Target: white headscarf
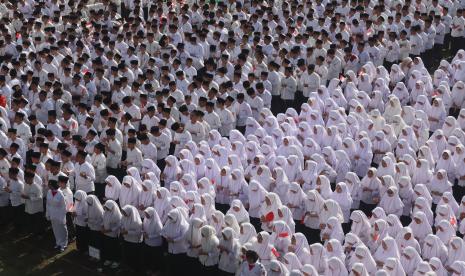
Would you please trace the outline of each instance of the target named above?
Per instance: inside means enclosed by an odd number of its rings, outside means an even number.
[[[104,211],[103,207],[98,199],[95,195],[88,195],[86,198],[87,205],[88,207],[87,212],[87,216],[88,222],[90,229],[94,231],[98,231],[101,230],[101,226],[103,225],[103,221]]]
[[[318,272],[319,274],[324,275],[328,268],[327,265],[327,259],[325,255],[325,251],[324,246],[318,243],[313,243],[315,244],[310,245],[310,256],[311,256],[309,264],[313,266]]]
[[[239,225],[250,222],[249,215],[249,214],[240,200],[236,199],[231,202],[231,206],[229,210],[227,211],[227,215],[230,214],[237,218],[236,219]]]
[[[106,184],[105,189],[105,198],[113,200],[118,200],[120,195],[121,187],[122,186],[118,179],[115,176],[111,175],[105,179]]]
[[[395,275],[404,276],[406,275],[402,266],[400,262],[400,257],[395,258],[391,257],[388,257],[384,262],[383,269],[387,271],[389,274],[390,275]]]
[[[421,258],[419,254],[414,248],[409,246],[409,247],[404,248],[402,251],[400,260],[403,268],[406,274],[408,275],[412,275],[415,270],[420,262],[421,262]]]
[[[104,205],[103,222],[103,228],[106,230],[110,230],[115,227],[115,225],[119,226],[121,223],[122,215],[119,208],[118,204],[115,201],[111,200],[107,200]]]

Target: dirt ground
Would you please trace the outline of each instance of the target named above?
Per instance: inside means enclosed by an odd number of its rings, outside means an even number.
[[[100,272],[102,265],[92,262],[85,256],[80,255],[75,249],[74,243],[69,246],[65,252],[61,253],[53,248],[54,244],[54,240],[52,232],[48,231],[44,236],[39,236],[28,234],[15,233],[11,227],[7,226],[0,226],[0,275],[14,276],[31,275],[45,275],[49,276],[62,275],[78,275],[82,276],[107,275],[129,275],[134,274],[123,268],[113,270],[109,268],[105,268]]]

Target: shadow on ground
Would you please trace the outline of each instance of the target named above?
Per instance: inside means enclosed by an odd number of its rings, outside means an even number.
[[[114,270],[105,267],[101,272],[97,269],[102,269],[102,265],[89,260],[87,256],[82,255],[76,251],[74,243],[70,244],[66,251],[62,253],[53,248],[54,244],[53,234],[50,230],[41,236],[30,234],[15,232],[11,226],[0,225],[0,275],[12,276],[35,275],[45,275],[49,276],[64,275],[83,275],[87,276],[102,275],[132,275],[133,273],[127,269],[121,268]]]

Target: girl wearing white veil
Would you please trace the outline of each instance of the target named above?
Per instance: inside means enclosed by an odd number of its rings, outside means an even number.
[[[388,275],[395,275],[404,276],[406,275],[402,266],[400,262],[400,258],[395,258],[391,257],[386,259],[384,264],[383,267],[384,270],[390,274]]]
[[[439,259],[443,264],[447,260],[448,250],[446,246],[441,240],[440,238],[433,234],[429,234],[425,239],[421,250],[421,253],[424,260],[430,260],[430,261],[435,258]]]
[[[287,268],[285,264],[277,260],[272,260],[270,263],[266,273],[266,275],[273,276],[286,276],[290,275],[289,269]]]
[[[383,116],[388,124],[392,123],[394,116],[398,115],[400,116],[402,111],[402,107],[399,98],[393,95],[391,95],[390,97],[389,95],[389,100],[386,104],[385,110],[383,114]]]
[[[404,248],[401,253],[401,257],[400,259],[402,266],[404,270],[407,275],[412,275],[415,270],[421,261],[421,258],[419,254],[414,248],[409,246],[409,247]]]
[[[357,153],[354,157],[355,161],[355,169],[358,176],[365,176],[371,163],[372,162],[373,154],[371,150],[371,143],[369,139],[367,138],[362,138],[359,143]]]
[[[220,256],[219,259],[218,268],[223,271],[230,273],[235,273],[239,265],[240,244],[238,240],[234,238],[234,233],[232,228],[227,227],[222,230],[221,236],[218,247]]]
[[[336,188],[335,190],[331,195],[331,199],[332,199],[338,203],[340,207],[343,214],[344,219],[343,223],[345,228],[348,228],[349,224],[349,220],[352,203],[352,198],[346,184],[343,182],[339,182],[341,183],[336,184]]]
[[[426,216],[423,212],[419,211],[419,212],[414,213],[413,220],[410,224],[409,226],[412,230],[414,237],[418,240],[420,244],[423,244],[423,242],[427,235],[432,233],[432,229],[430,224]]]
[[[87,218],[88,206],[86,200],[87,196],[85,192],[81,190],[77,190],[74,195],[74,213],[73,211],[74,218],[74,222],[76,230],[76,247],[79,252],[88,252],[88,237]]]
[[[381,197],[381,202],[380,200],[379,206],[385,210],[386,214],[393,214],[399,216],[401,216],[403,212],[404,205],[398,194],[398,188],[394,186],[392,186],[388,188],[385,194]]]
[[[456,236],[456,230],[451,224],[448,220],[441,220],[437,226],[436,229],[436,235],[444,244],[448,244],[450,240]]]
[[[434,257],[429,260],[429,262],[430,266],[433,272],[436,273],[436,276],[447,276],[448,274],[447,270],[444,268],[443,263],[441,260],[435,257]]]
[[[364,265],[365,264],[359,263],[353,263],[352,267],[351,268],[349,276],[368,276],[369,274],[367,270]]]
[[[132,205],[133,206],[138,206],[140,194],[141,194],[142,189],[136,181],[132,176],[127,175],[123,178],[121,191],[120,193],[119,202],[120,206]]]
[[[436,174],[431,181],[431,186],[430,188],[433,201],[433,204],[438,204],[441,199],[442,195],[446,192],[452,192],[452,185],[448,180],[447,176],[447,172],[443,169],[439,169],[436,173]]]
[[[361,195],[360,196],[360,209],[366,214],[370,214],[371,212],[379,201],[379,189],[381,182],[376,176],[377,170],[374,168],[370,168],[365,176],[361,181],[360,186]]]
[[[291,230],[285,221],[280,220],[273,222],[273,225],[270,239],[270,243],[272,243],[277,251],[281,254],[287,253],[288,249],[288,248],[291,243],[291,234],[292,236]]]
[[[386,219],[386,221],[388,225],[388,232],[390,236],[395,238],[399,232],[403,227],[401,222],[399,218],[400,217],[393,214],[389,214]]]
[[[264,202],[267,191],[262,187],[260,183],[254,180],[252,180],[249,184],[249,192],[248,196],[249,208],[249,214],[251,222],[257,229],[259,229],[260,221],[260,212],[262,205],[263,201]]]
[[[258,255],[260,259],[261,263],[265,268],[269,267],[271,261],[275,259],[276,257],[273,253],[273,251],[276,251],[273,246],[270,242],[270,234],[264,231],[261,232],[257,234],[257,241],[252,245],[253,249]]]
[[[328,270],[327,263],[327,259],[325,255],[325,251],[324,246],[318,243],[315,243],[310,245],[310,256],[311,256],[309,264],[313,266],[318,272],[321,275],[325,275],[326,271]]]
[[[412,229],[409,227],[403,227],[397,234],[395,238],[397,243],[398,247],[401,250],[406,247],[410,247],[414,248],[417,252],[421,252],[421,247],[418,241],[414,237]]]
[[[246,223],[250,222],[249,215],[249,214],[240,200],[236,199],[231,202],[231,206],[229,210],[228,210],[226,214],[230,214],[236,217],[237,222],[240,226],[242,223]]]
[[[167,240],[168,244],[168,253],[173,255],[168,259],[171,265],[167,267],[172,268],[171,272],[177,273],[183,270],[175,264],[179,265],[178,261],[183,257],[182,253],[186,253],[187,249],[187,242],[185,236],[189,228],[189,224],[184,217],[179,209],[172,209],[168,214],[168,219],[163,227],[162,232],[162,236]],[[188,260],[184,257],[185,261]],[[172,256],[177,254],[178,256]]]
[[[162,245],[163,241],[162,238],[161,233],[163,226],[161,220],[156,211],[153,207],[147,207],[143,213],[144,217],[143,223],[144,249],[144,253],[143,258],[145,267],[151,268],[149,270],[155,271],[160,269],[160,263],[152,261],[163,257],[163,250]]]
[[[238,241],[241,245],[243,245],[247,243],[252,243],[256,242],[256,238],[257,234],[255,228],[252,224],[248,223],[244,223],[240,225],[240,231],[238,235],[239,236]]]
[[[351,196],[352,200],[352,205],[351,209],[358,209],[360,204],[360,180],[358,176],[353,172],[349,171],[351,172],[346,173],[343,182],[345,182],[347,186]]]
[[[220,254],[218,246],[219,244],[219,239],[217,238],[215,229],[209,225],[205,225],[200,229],[201,235],[201,246],[199,252],[199,260],[202,265],[208,268],[209,267],[215,266],[218,262],[219,256]]]
[[[103,236],[101,232],[103,225],[104,211],[103,207],[98,199],[95,195],[88,195],[85,200],[87,203],[87,224],[89,228],[89,245],[99,250],[103,249],[102,248],[102,236]]]
[[[329,258],[327,262],[328,266],[327,273],[324,275],[331,276],[348,276],[348,273],[346,268],[344,264],[339,258],[333,257],[331,258]]]
[[[447,260],[444,265],[446,269],[450,269],[452,265],[455,261],[465,261],[465,245],[463,239],[458,237],[453,237],[448,244],[448,255]]]
[[[456,170],[456,166],[451,153],[449,150],[444,150],[441,154],[440,158],[437,160],[436,167],[436,172],[442,169],[446,172],[445,178],[452,182],[456,181],[455,180]]]
[[[447,111],[444,106],[443,102],[441,98],[434,98],[433,101],[430,112],[427,112],[430,125],[430,131],[434,131],[442,126],[447,115]]]
[[[304,231],[307,237],[319,237],[314,240],[316,241],[319,240],[320,221],[319,217],[323,208],[324,200],[319,193],[315,190],[309,190],[306,197],[305,204],[305,214],[302,219],[306,227],[301,231]],[[312,239],[310,242],[314,242]]]
[[[367,242],[369,238],[369,235],[371,227],[370,223],[365,213],[359,210],[354,210],[351,214],[350,218],[352,221],[350,232],[358,236],[363,242]]]
[[[163,187],[161,187],[157,189],[155,193],[154,204],[155,211],[156,211],[160,218],[162,223],[165,223],[167,219],[168,212],[171,210],[170,205],[170,195],[169,190]]]
[[[106,185],[105,188],[105,195],[104,200],[112,200],[118,202],[120,194],[122,184],[119,181],[114,175],[109,175],[105,180]]]
[[[367,271],[370,275],[372,275],[376,272],[377,268],[376,267],[376,263],[367,247],[363,245],[362,246],[358,246],[355,248],[354,257],[351,259],[350,264],[352,266],[356,263],[360,263],[364,265]]]
[[[141,267],[141,261],[140,254],[141,250],[140,246],[143,238],[143,224],[139,213],[135,207],[130,205],[127,205],[122,208],[121,232],[120,233],[124,239],[123,246],[123,259],[127,265],[135,271],[140,271]]]
[[[117,268],[119,266],[118,262],[120,257],[119,255],[120,249],[119,242],[118,238],[119,234],[122,216],[119,207],[115,201],[111,200],[107,200],[103,206],[104,210],[103,219],[103,229],[102,231],[103,235],[102,258],[104,260],[104,264],[109,265],[113,268]]]
[[[375,260],[378,267],[382,267],[386,264],[387,259],[392,258],[399,260],[400,259],[400,255],[396,242],[393,237],[387,236],[381,241],[381,246],[378,247],[373,255],[374,260]]]
[[[341,223],[337,217],[331,217],[326,221],[325,226],[325,228],[321,230],[320,236],[321,234],[321,240],[324,242],[328,241],[332,239],[335,239],[341,242],[344,240],[344,234]]]
[[[431,209],[431,204],[429,203],[428,202],[426,198],[422,197],[417,197],[417,199],[415,200],[413,209],[412,214],[415,214],[415,212],[420,211],[424,213],[425,214],[429,224],[431,225],[434,223],[433,218],[433,213]]]
[[[403,222],[410,221],[409,217],[413,202],[414,198],[414,190],[413,192],[411,181],[409,176],[405,176],[401,177],[398,183],[397,183],[399,187],[399,195],[403,202],[404,206],[402,214],[402,218],[401,218]]]
[[[142,184],[142,189],[139,197],[139,201],[137,207],[139,211],[139,214],[142,216],[145,209],[154,205],[154,201],[155,193],[156,188],[153,182],[149,180],[144,180]]]
[[[392,94],[398,98],[400,102],[403,106],[407,104],[409,100],[409,92],[407,88],[403,82],[397,82],[393,90]]]
[[[164,186],[168,188],[169,189],[171,182],[176,181],[178,180],[180,175],[182,172],[180,167],[179,166],[178,160],[175,156],[171,155],[170,155],[166,157],[165,161],[166,165],[161,176],[161,180],[164,181]]]
[[[289,185],[289,187],[288,192],[286,198],[286,204],[291,210],[293,215],[293,219],[296,220],[300,220],[302,217],[304,213],[304,205],[305,195],[300,186],[300,185],[295,182],[294,182]]]

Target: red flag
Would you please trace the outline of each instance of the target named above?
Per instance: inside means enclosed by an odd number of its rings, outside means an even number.
[[[450,223],[453,227],[454,226],[457,224],[457,221],[455,217],[451,217],[450,219]]]
[[[307,216],[303,215],[300,221],[301,224],[304,224],[305,222],[305,217]]]
[[[273,247],[271,250],[272,254],[277,258],[281,257],[280,256],[279,252]]]
[[[379,234],[374,234],[373,236],[373,240],[376,241],[379,239]]]
[[[274,220],[274,213],[272,212],[270,212],[266,214],[265,219],[266,222],[270,222]]]
[[[215,180],[213,178],[211,181],[212,184],[215,184]]]
[[[18,39],[16,40],[21,39],[22,36],[21,33],[17,32],[16,35],[16,39]]]
[[[289,233],[287,232],[283,232],[278,235],[280,238],[284,238],[289,236]]]

